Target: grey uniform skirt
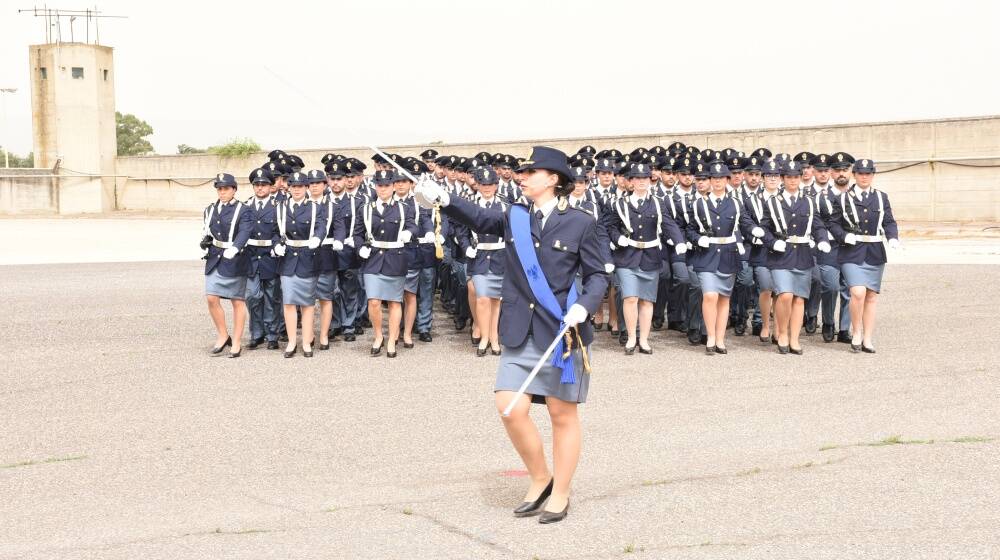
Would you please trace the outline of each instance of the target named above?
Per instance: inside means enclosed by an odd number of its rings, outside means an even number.
[[[730,297],[735,283],[735,274],[728,274],[717,272],[698,272],[697,274],[702,293],[717,293],[724,297]]]
[[[811,283],[811,270],[785,269],[772,269],[770,270],[774,285],[772,290],[775,294],[790,293],[797,297],[808,298],[810,293]]]
[[[770,270],[765,266],[756,266],[754,269],[754,273],[758,288],[759,291],[774,291],[774,281]]]
[[[282,302],[285,305],[311,306],[315,304],[316,300],[318,277],[314,276],[305,278],[298,277],[299,276],[281,276]]]
[[[328,301],[332,301],[335,299],[338,286],[338,277],[336,271],[320,272],[317,280],[316,291],[316,297],[321,300]]]
[[[419,289],[419,280],[420,270],[408,270],[405,278],[404,287],[404,291],[413,294],[417,294]]]
[[[546,395],[568,402],[582,403],[586,401],[589,388],[590,374],[584,372],[582,356],[578,350],[573,353],[576,383],[570,384],[561,383],[562,372],[550,364],[551,356],[547,360],[548,364],[543,366],[526,391],[526,395],[530,395],[533,403],[544,404]],[[545,347],[539,347],[530,335],[521,347],[516,348],[504,347],[501,357],[495,384],[495,391],[509,391],[516,392],[520,387],[544,352],[549,341],[545,342]],[[593,363],[588,346],[588,355]]]
[[[879,294],[885,265],[874,265],[866,263],[861,264],[845,263],[841,266],[841,273],[845,283],[848,287],[863,286]]]
[[[406,280],[406,276],[390,276],[379,274],[364,274],[364,286],[367,299],[376,299],[382,301],[402,302],[403,298],[404,285]]]
[[[473,275],[472,279],[475,291],[477,297],[486,297],[495,299],[499,299],[501,296],[503,277],[500,275],[490,273],[486,274],[481,274]]]
[[[659,274],[659,270],[645,271],[637,268],[633,269],[627,268],[616,268],[614,272],[619,279],[621,296],[624,298],[629,297],[636,297],[646,301],[655,302],[657,294]]]
[[[205,291],[206,295],[212,295],[231,300],[246,300],[246,283],[247,279],[245,276],[231,277],[227,277],[220,275],[217,268],[206,275],[205,286]]]

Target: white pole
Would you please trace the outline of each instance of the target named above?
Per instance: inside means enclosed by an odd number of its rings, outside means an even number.
[[[0,127],[6,135],[7,131],[6,98],[3,94],[6,93],[14,93],[18,90],[15,88],[0,88],[0,117]],[[9,169],[9,153],[6,142],[4,145],[4,167]],[[9,142],[9,136],[5,139]]]

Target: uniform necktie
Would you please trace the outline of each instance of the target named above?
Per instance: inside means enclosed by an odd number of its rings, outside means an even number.
[[[862,193],[862,202],[867,201],[868,196],[869,192],[867,190]]]
[[[793,206],[796,204],[797,198],[795,195],[792,195],[790,199],[790,205]]]
[[[543,212],[540,210],[535,211],[535,216],[539,222],[540,226],[543,220],[544,216]]]

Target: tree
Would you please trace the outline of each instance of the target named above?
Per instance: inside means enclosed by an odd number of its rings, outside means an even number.
[[[34,159],[33,152],[29,152],[26,157],[20,157],[14,153],[8,151],[6,161],[11,168],[30,168],[34,167]],[[2,147],[0,147],[0,168],[5,164],[4,155],[4,151]]]
[[[209,147],[207,152],[217,154],[223,157],[244,157],[262,150],[261,146],[253,140],[249,138],[234,138],[225,144]]]
[[[185,144],[181,144],[177,146],[177,154],[199,154],[206,153],[207,150],[190,146]]]
[[[144,121],[131,114],[124,115],[116,111],[117,147],[118,156],[146,155],[153,152],[153,147],[146,138],[153,133],[153,128]]]

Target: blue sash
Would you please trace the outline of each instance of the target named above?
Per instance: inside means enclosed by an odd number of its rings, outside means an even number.
[[[518,258],[534,297],[543,308],[559,322],[559,328],[557,332],[562,330],[564,324],[562,320],[565,314],[551,288],[539,263],[532,240],[530,228],[530,216],[527,209],[520,205],[511,205],[509,222]],[[576,383],[572,354],[565,352],[565,338],[561,337],[552,354],[552,365],[562,370],[561,383],[566,384]],[[570,286],[567,298],[567,308],[573,305],[578,299],[574,281]]]

